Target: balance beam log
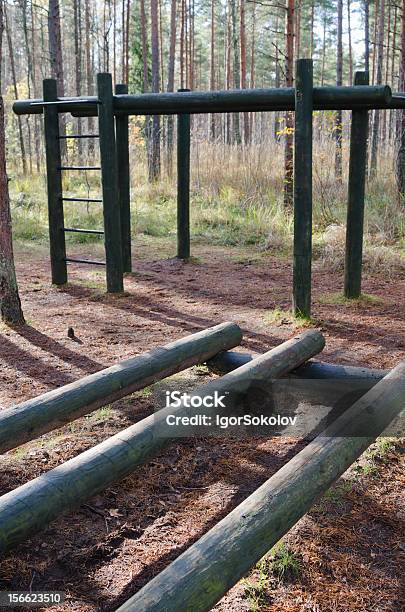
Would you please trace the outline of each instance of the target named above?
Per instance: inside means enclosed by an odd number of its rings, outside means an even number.
[[[320,435],[316,438],[234,510],[117,610],[119,612],[203,612],[210,610],[232,586],[242,578],[311,507],[318,498],[325,492],[388,426],[401,412],[405,405],[405,361],[403,361]]]
[[[0,452],[3,453],[24,443],[93,411],[191,366],[201,364],[220,351],[237,346],[241,342],[242,332],[238,325],[231,323],[223,323],[191,335],[130,359],[47,393],[0,412]]]
[[[306,379],[333,380],[353,381],[370,380],[370,387],[387,375],[389,371],[371,368],[361,367],[310,360],[287,375],[289,377]],[[248,363],[253,359],[257,357],[257,354],[242,353],[235,351],[225,351],[218,354],[209,360],[206,364],[211,371],[217,374],[222,375],[227,373]]]
[[[238,90],[190,92],[184,93],[173,92],[114,95],[114,114],[141,115],[191,113],[253,112],[295,110],[295,88],[259,88],[255,89]],[[362,107],[373,108],[387,108],[392,99],[391,89],[385,85],[374,85],[370,86],[315,87],[313,91],[314,110],[329,110],[350,109]],[[98,99],[93,96],[70,98],[58,98],[57,112],[69,112],[74,116],[88,116],[97,114]],[[13,110],[16,115],[31,114],[41,114],[44,107],[40,98],[14,101]],[[396,105],[402,108],[405,104],[403,98],[397,98]]]
[[[61,514],[77,507],[91,497],[132,472],[138,466],[144,463],[159,452],[176,434],[166,420],[169,415],[181,416],[189,414],[189,409],[183,403],[177,408],[164,408],[63,464],[8,493],[0,498],[0,552],[5,552],[38,532]],[[249,390],[256,381],[278,378],[323,349],[324,339],[320,331],[310,330],[280,345],[240,368],[195,390],[191,395],[201,397],[212,396],[215,391],[222,395],[237,388],[239,393]],[[205,414],[215,414],[215,408],[205,408]]]

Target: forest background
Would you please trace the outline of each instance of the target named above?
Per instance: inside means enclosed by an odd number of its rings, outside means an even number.
[[[59,95],[93,95],[97,72],[111,72],[115,83],[128,83],[129,92],[228,89],[294,86],[294,60],[304,57],[313,57],[315,85],[352,84],[356,70],[369,70],[370,83],[387,83],[396,91],[404,90],[405,42],[405,2],[386,0],[365,1],[189,0],[48,0],[4,0],[4,30],[2,66],[2,87],[6,110],[6,140],[14,238],[23,241],[47,241],[46,188],[42,116],[16,117],[10,109],[15,98],[42,98],[42,79],[52,76],[58,80]],[[285,160],[293,140],[293,118],[281,113],[239,113],[196,117],[192,117],[192,238],[224,245],[255,244],[284,256],[290,255],[292,230],[291,185]],[[403,111],[374,111],[370,117],[365,253],[365,265],[389,273],[404,269],[404,172],[405,124]],[[174,236],[176,220],[175,117],[130,119],[132,207],[132,235]],[[343,267],[350,113],[314,112],[314,257],[338,269]],[[66,217],[70,226],[97,228],[103,225],[101,207],[66,203]],[[101,196],[99,176],[66,174],[63,185],[66,195]],[[77,164],[97,161],[97,148],[91,140],[67,141],[64,157]],[[95,133],[95,119],[77,119],[61,115],[61,129],[69,133]],[[100,240],[93,235],[76,234],[68,240],[83,242]]]

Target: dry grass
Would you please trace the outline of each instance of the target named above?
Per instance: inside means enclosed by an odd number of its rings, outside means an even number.
[[[283,202],[283,144],[272,140],[265,144],[240,147],[209,143],[198,138],[198,134],[193,139],[191,167],[191,202],[192,230],[194,239],[221,245],[258,245],[281,256],[291,256],[293,226],[292,211],[285,209]],[[405,221],[405,207],[397,198],[392,158],[389,151],[381,155],[378,178],[367,185],[365,224],[364,264],[366,269],[389,275],[404,271]],[[314,198],[314,256],[322,266],[341,271],[344,265],[344,255],[347,185],[347,151],[344,147],[343,165],[344,173],[342,182],[335,179],[333,166],[334,144],[330,138],[315,139],[313,174]],[[160,181],[152,185],[148,183],[144,148],[139,142],[131,145],[131,158],[135,160],[131,172],[132,194],[132,219],[133,233],[158,237],[171,236],[175,239],[176,223],[176,177],[164,171]],[[44,177],[22,177],[11,174],[11,188],[15,238],[43,241],[47,239],[46,201]],[[102,211],[99,205],[88,205],[66,204],[66,223],[71,226],[95,228],[102,227]],[[97,177],[92,177],[84,182],[79,177],[68,174],[64,179],[64,190],[70,195],[99,196],[100,186]],[[95,241],[97,237],[78,234],[68,238],[72,241]]]

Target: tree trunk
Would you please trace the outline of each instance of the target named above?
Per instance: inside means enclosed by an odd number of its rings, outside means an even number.
[[[215,89],[215,0],[211,0],[211,28],[210,51],[210,87],[211,91]],[[211,140],[215,141],[216,135],[216,116],[213,112],[210,117],[210,134]]]
[[[326,50],[326,38],[327,20],[327,16],[325,11],[323,22],[322,48],[322,54],[321,75],[321,86],[325,85],[324,84],[325,72]]]
[[[400,109],[398,112],[398,132],[397,136],[398,142],[398,147],[396,163],[396,176],[399,196],[402,205],[404,205],[405,199],[405,109]],[[401,51],[400,58],[399,81],[399,91],[405,91],[405,0],[403,0],[402,3],[401,28]]]
[[[343,12],[343,0],[338,0],[337,32],[337,49],[336,72],[336,86],[342,86],[343,60],[342,30]],[[336,112],[335,121],[335,138],[336,142],[335,157],[335,175],[339,182],[342,178],[342,111],[340,110]]]
[[[10,204],[8,186],[8,178],[6,168],[5,143],[4,106],[2,97],[1,74],[0,75],[0,312],[1,318],[5,323],[10,324],[17,325],[25,323],[18,292],[13,253],[12,230]],[[2,49],[2,44],[4,25],[4,4],[0,1],[0,66],[2,63],[3,58]]]
[[[8,19],[6,5],[4,5],[4,10],[5,24],[7,39],[10,62],[11,73],[13,85],[13,90],[15,99],[18,100],[19,97],[18,92],[15,64],[14,51],[12,41],[12,37],[10,29],[10,25]],[[23,174],[27,174],[27,165],[23,134],[22,127],[22,118],[18,114],[17,118],[18,134],[21,153],[21,157]]]
[[[74,41],[75,63],[76,96],[81,96],[81,79],[82,75],[81,68],[81,57],[82,53],[81,36],[80,30],[81,26],[81,0],[74,0]],[[82,165],[82,141],[79,137],[77,141],[77,145],[78,165]],[[82,122],[81,118],[77,118],[77,134],[81,136],[82,130]]]
[[[352,86],[353,84],[353,63],[352,42],[351,19],[351,0],[347,0],[347,7],[348,29],[348,42],[349,50],[348,48],[349,54],[349,85]]]
[[[151,0],[151,50],[152,72],[152,92],[159,92],[160,79],[159,60],[159,30],[158,7],[158,0]],[[160,163],[160,115],[154,115],[152,119],[152,155],[151,174],[150,179],[154,181],[160,177],[161,164]]]
[[[48,15],[49,54],[50,54],[51,76],[57,80],[58,92],[58,96],[63,97],[64,95],[64,81],[63,58],[62,53],[61,32],[60,15],[59,0],[49,0]],[[60,135],[66,135],[66,123],[65,114],[61,113],[59,118],[60,124]],[[61,149],[63,153],[66,149],[63,139],[61,142]]]
[[[376,76],[376,84],[379,86],[382,82],[383,52],[384,44],[384,28],[385,6],[385,0],[380,0],[380,9],[378,21],[377,40],[377,47]],[[375,177],[377,166],[377,161],[379,140],[380,118],[380,110],[374,110],[374,117],[372,137],[371,147],[370,168],[370,178]]]
[[[391,86],[394,87],[395,75],[395,69],[396,47],[397,26],[398,12],[398,6],[394,6],[394,16],[393,37],[392,41],[391,62]],[[396,112],[394,109],[391,109],[389,119],[389,139],[391,143],[394,139],[394,127]],[[396,86],[399,88],[399,85]]]
[[[237,32],[236,3],[234,0],[231,4],[232,39],[233,59],[233,84],[235,89],[240,89],[240,67],[239,44]],[[239,113],[233,113],[233,124],[234,140],[238,146],[241,143],[240,124],[239,119]]]
[[[86,72],[86,79],[87,95],[93,95],[93,67],[91,51],[91,44],[90,33],[91,25],[90,4],[90,0],[85,0],[85,50]],[[89,160],[94,153],[94,140],[90,138],[87,143],[87,151]],[[89,117],[87,122],[89,135],[94,133],[94,117]]]
[[[370,55],[370,51],[369,28],[369,4],[368,0],[364,0],[364,21],[365,41],[364,64],[364,70],[369,73]]]
[[[245,14],[245,0],[240,0],[240,68],[241,88],[245,90],[247,85],[246,82],[246,37]],[[244,137],[244,143],[249,145],[250,138],[249,113],[243,113]]]
[[[174,74],[175,62],[176,40],[176,22],[177,0],[171,0],[170,31],[170,40],[167,73],[167,92],[174,92]],[[174,118],[171,114],[167,119],[167,164],[169,175],[172,176],[173,164],[173,155],[174,133]]]
[[[284,205],[289,208],[292,207],[293,201],[293,140],[294,118],[292,112],[287,112],[285,124],[286,125],[285,144],[284,167],[285,171],[284,176]],[[286,21],[286,42],[285,65],[285,87],[293,87],[294,39],[294,0],[287,0]]]

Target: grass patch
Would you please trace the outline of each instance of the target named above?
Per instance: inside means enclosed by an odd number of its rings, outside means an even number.
[[[361,294],[359,298],[352,299],[346,298],[342,293],[335,293],[322,294],[318,298],[319,303],[326,305],[343,305],[349,307],[365,307],[371,305],[378,305],[383,304],[383,300],[377,296],[365,293]]]
[[[291,311],[287,311],[277,308],[267,311],[263,317],[265,323],[269,325],[275,326],[288,325],[294,328],[310,327],[314,327],[318,324],[316,320],[307,317],[301,316],[295,316]]]
[[[312,508],[311,512],[316,513],[322,513],[333,507],[337,509],[344,508],[346,495],[353,490],[353,483],[347,480],[339,481],[339,482],[327,490],[318,503]]]
[[[300,576],[301,570],[300,562],[296,554],[292,551],[282,542],[274,546],[271,552],[272,556],[269,562],[269,567],[273,573],[279,580],[284,581],[292,580],[296,579]]]
[[[255,582],[245,581],[245,596],[249,602],[251,608],[251,612],[259,612],[262,604],[264,603],[266,596],[266,592],[269,580],[269,576],[266,561],[262,560],[257,566],[258,573],[258,577]]]
[[[86,419],[92,423],[104,421],[111,417],[113,415],[113,411],[112,406],[108,405],[103,407],[102,407],[89,415],[86,416]]]
[[[148,398],[152,396],[153,394],[153,388],[152,386],[148,386],[134,393],[134,396]]]

